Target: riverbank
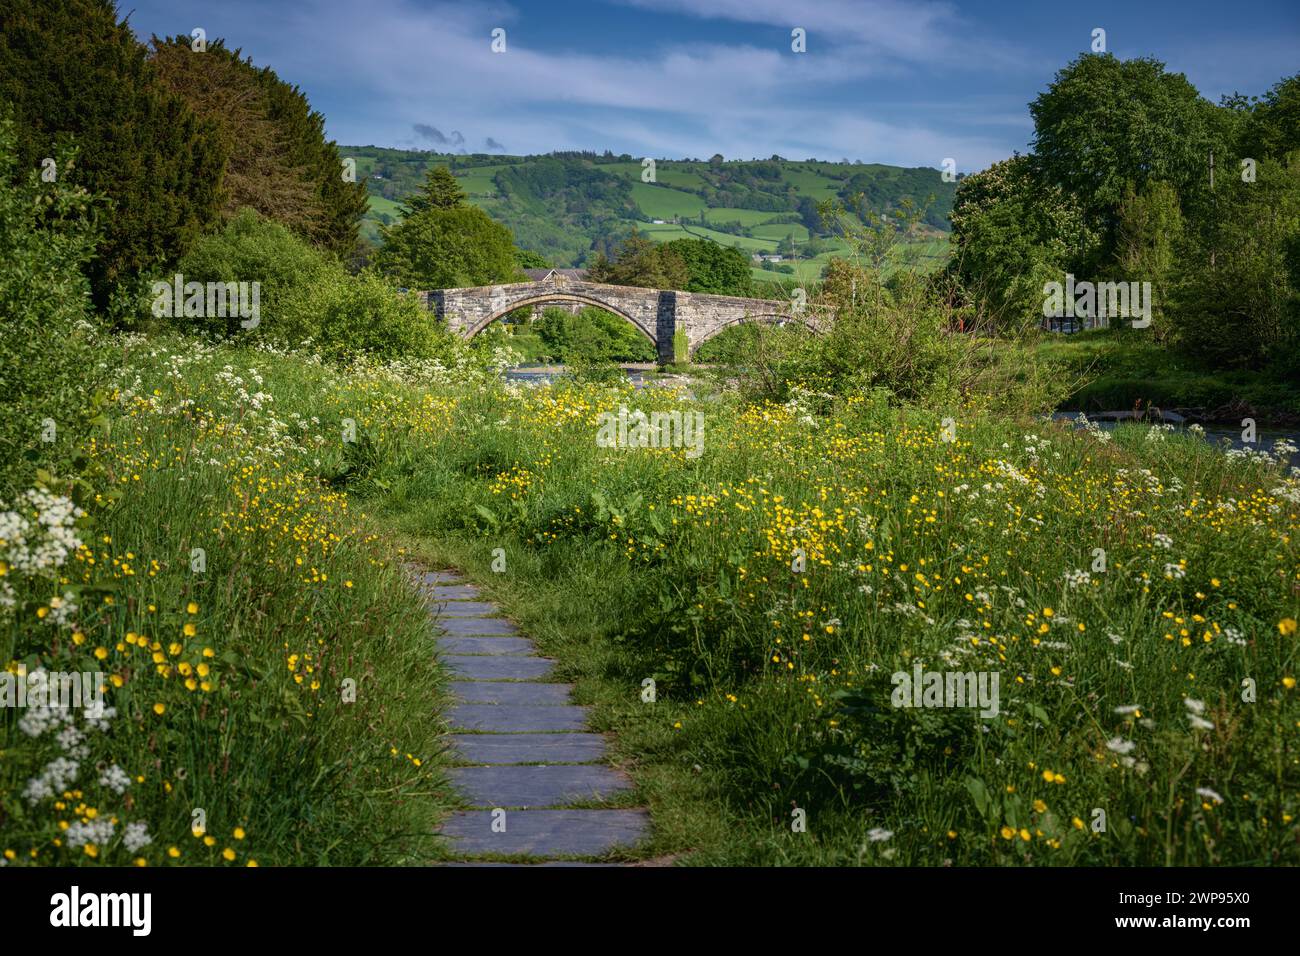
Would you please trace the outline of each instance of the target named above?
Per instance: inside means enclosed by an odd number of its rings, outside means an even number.
[[[1136,334],[1120,335],[1104,330],[1043,337],[1036,346],[1036,354],[1043,360],[1059,365],[1065,377],[1082,380],[1082,385],[1059,410],[1093,412],[1113,409],[1154,408],[1177,412],[1193,422],[1241,427],[1242,418],[1253,418],[1258,426],[1284,429],[1300,425],[1300,380],[1280,369],[1226,371],[1206,369]]]

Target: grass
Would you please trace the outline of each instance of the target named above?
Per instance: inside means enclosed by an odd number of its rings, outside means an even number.
[[[780,240],[792,235],[796,243],[806,242],[810,236],[806,227],[798,223],[773,223],[753,226],[749,231],[754,238]]]
[[[380,214],[386,213],[392,217],[395,222],[401,218],[401,206],[399,203],[381,196],[372,194],[368,196],[369,211],[377,217]]]
[[[372,396],[386,408],[420,406],[438,425],[416,437],[398,421],[379,428],[376,486],[361,488],[382,520],[417,541],[420,551],[465,568],[554,656],[603,730],[611,730],[657,825],[648,854],[680,854],[691,863],[1217,865],[1298,861],[1292,833],[1300,768],[1295,663],[1297,485],[1269,466],[1230,459],[1192,438],[1123,427],[1111,438],[1040,424],[1029,429],[955,408],[955,441],[944,441],[939,411],[895,410],[857,401],[821,414],[812,429],[799,407],[742,407],[720,398],[697,407],[684,396],[564,384],[536,389]],[[621,403],[645,409],[704,407],[710,436],[704,456],[595,447],[595,413]],[[927,669],[998,672],[1003,683],[999,715],[891,707],[891,673]],[[504,575],[486,570],[497,547],[508,555]],[[808,833],[790,831],[793,810],[807,813]],[[647,678],[656,682],[653,706],[639,696]],[[1239,690],[1248,676],[1258,695],[1247,705]]]
[[[843,186],[842,180],[829,177],[813,169],[802,168],[787,171],[785,178],[796,187],[800,196],[807,196],[818,202],[828,200],[837,199],[840,190]]]
[[[740,222],[743,226],[752,227],[768,221],[778,214],[759,210],[727,207],[712,207],[707,210],[706,215],[707,220],[711,222]],[[794,228],[797,224],[787,224]]]
[[[705,201],[695,194],[681,191],[665,185],[643,183],[638,180],[632,184],[632,198],[643,213],[649,218],[670,219],[675,216],[690,217],[697,217],[706,206]]]
[[[496,195],[496,188],[493,180],[497,172],[504,168],[504,165],[475,167],[470,169],[458,172],[456,176],[457,180],[470,197],[487,197]]]
[[[674,163],[667,161],[658,161],[655,170],[655,179],[657,183],[670,187],[688,190],[702,189],[708,185],[704,178],[697,173],[679,163]],[[636,183],[641,183],[644,168],[639,161],[631,163],[619,163],[599,164],[599,169],[620,175]]]
[[[433,824],[451,800],[437,763],[441,729],[434,718],[446,676],[433,665],[428,612],[401,574],[402,555],[386,546],[369,520],[350,505],[345,490],[366,457],[362,445],[343,443],[343,419],[355,413],[346,380],[316,364],[259,354],[219,352],[186,341],[126,341],[104,359],[120,365],[102,431],[94,438],[78,485],[48,478],[52,490],[75,492],[86,513],[75,532],[81,541],[62,566],[4,578],[16,589],[16,611],[0,628],[0,659],[17,669],[102,673],[111,732],[92,730],[74,713],[72,742],[21,732],[14,708],[0,711],[0,848],[20,862],[179,865],[389,864],[424,860],[434,851]],[[76,758],[82,770],[42,800],[22,795],[60,756]],[[69,631],[42,623],[60,603],[77,607]],[[126,787],[121,793],[97,776],[94,767],[120,767]],[[151,842],[137,848],[126,842],[127,826],[144,827]],[[111,818],[113,830],[90,835],[90,828]]]
[[[121,765],[133,778],[130,804],[85,777],[64,810],[17,796],[54,754],[52,739],[19,737],[5,715],[4,847],[38,862],[89,862],[84,848],[55,845],[61,818],[88,825],[90,810],[148,824],[154,843],[129,853],[116,835],[95,848],[99,861],[164,863],[247,862],[395,863],[438,859],[432,826],[450,807],[438,714],[445,677],[432,661],[427,613],[397,568],[409,558],[461,567],[554,658],[633,777],[654,822],[653,841],[633,855],[669,855],[687,864],[1144,865],[1294,864],[1300,745],[1295,619],[1300,613],[1300,484],[1270,461],[1229,458],[1191,437],[1123,426],[1111,436],[1040,422],[995,421],[970,408],[898,409],[866,397],[830,402],[799,392],[789,405],[749,405],[697,382],[691,392],[569,382],[521,389],[468,367],[329,368],[314,360],[165,340],[124,340],[109,432],[91,449],[88,542],[62,572],[82,613],[79,642],[57,640],[35,611],[54,607],[48,578],[23,586],[13,657],[93,670],[100,647],[118,714],[86,759]],[[619,407],[705,414],[703,451],[598,447],[598,414]],[[996,717],[966,709],[894,707],[891,674],[925,670],[998,673],[1001,691]],[[194,809],[204,809],[213,846],[187,834]],[[207,661],[209,689],[184,684]],[[206,571],[190,571],[192,548],[206,549]],[[339,699],[346,678],[358,681],[355,703]],[[506,551],[506,572],[489,570],[496,548]]]

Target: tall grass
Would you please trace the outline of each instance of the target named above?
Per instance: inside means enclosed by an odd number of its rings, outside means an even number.
[[[449,800],[436,766],[441,673],[434,667],[428,612],[401,573],[402,556],[387,547],[343,492],[346,452],[337,410],[321,396],[339,380],[320,365],[260,354],[239,356],[185,342],[125,340],[103,429],[93,440],[77,481],[49,479],[50,492],[71,495],[85,514],[64,530],[77,538],[67,556],[30,568],[19,557],[39,543],[36,531],[0,543],[11,609],[0,623],[0,656],[12,674],[40,670],[102,673],[105,711],[0,710],[0,847],[11,862],[143,864],[363,864],[425,859],[432,850],[433,821]],[[57,509],[23,501],[5,525],[34,527]]]
[[[373,467],[354,488],[387,521],[483,578],[596,704],[599,726],[614,730],[664,828],[651,851],[693,850],[696,862],[1175,864],[1295,862],[1298,705],[1295,692],[1299,491],[1278,456],[1228,457],[1194,437],[1134,427],[1107,435],[1049,423],[993,419],[971,408],[901,409],[865,398],[762,405],[597,385],[428,387],[395,384],[361,395],[375,451]],[[991,720],[965,710],[893,708],[891,676],[920,662],[926,670],[998,672],[1001,712]],[[684,449],[600,448],[595,441],[600,412],[628,408],[704,410],[706,454],[694,459]],[[505,573],[489,570],[497,548],[507,555]],[[645,679],[655,681],[656,703],[641,702]],[[794,810],[806,813],[806,832],[791,831]]]
[[[83,795],[30,805],[15,794],[49,757],[7,728],[5,846],[63,861],[72,849],[50,843],[83,803],[148,823],[159,839],[141,854],[152,863],[174,842],[188,861],[224,850],[224,832],[241,825],[258,860],[384,861],[413,858],[420,820],[448,801],[435,771],[438,692],[423,615],[371,528],[399,532],[426,556],[462,564],[534,634],[616,742],[656,819],[651,851],[702,863],[1217,865],[1297,862],[1296,616],[1300,616],[1300,483],[1272,455],[1228,456],[1193,437],[1132,427],[1107,435],[1042,421],[998,419],[970,407],[897,408],[880,392],[835,399],[794,389],[784,404],[576,382],[530,388],[428,363],[337,371],[296,357],[174,344],[133,344],[116,401],[123,414],[94,450],[86,546],[61,574],[83,608],[82,644],[70,643],[30,615],[55,587],[24,595],[16,655],[83,664],[96,646],[125,685],[109,694],[120,714],[89,760],[111,759],[144,778],[120,801],[87,783]],[[892,674],[924,670],[999,673],[1000,712],[892,706]],[[705,449],[600,447],[599,415],[619,409],[704,412]],[[197,665],[211,646],[214,689],[186,691],[179,665]],[[186,836],[193,807],[206,808],[214,847]],[[356,704],[342,704],[337,689],[351,675],[360,685]],[[207,548],[207,574],[188,570],[193,547]]]

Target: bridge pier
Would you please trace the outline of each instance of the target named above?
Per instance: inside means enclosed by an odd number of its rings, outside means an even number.
[[[655,340],[658,363],[662,366],[675,362],[674,345],[674,337],[677,328],[679,297],[689,298],[689,293],[673,291],[658,291]]]

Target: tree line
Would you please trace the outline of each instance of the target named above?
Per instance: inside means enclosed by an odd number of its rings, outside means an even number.
[[[1233,94],[1215,104],[1202,97],[1182,74],[1168,72],[1158,60],[1088,53],[1069,64],[1029,106],[1035,129],[1032,151],[998,163],[960,182],[952,213],[954,255],[949,276],[956,279],[963,298],[1004,331],[1043,321],[1044,287],[1069,275],[1088,281],[1151,282],[1154,301],[1151,332],[1156,341],[1216,366],[1261,368],[1277,362],[1283,374],[1295,374],[1300,324],[1300,75],[1281,80],[1260,97]]]

